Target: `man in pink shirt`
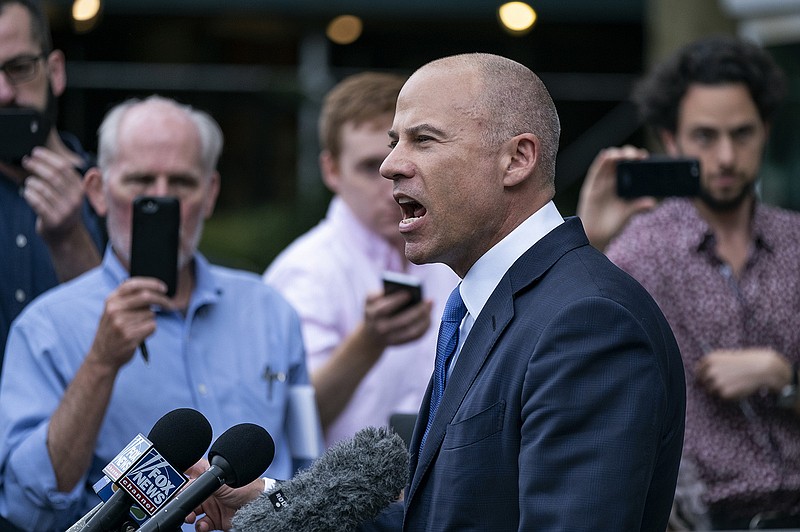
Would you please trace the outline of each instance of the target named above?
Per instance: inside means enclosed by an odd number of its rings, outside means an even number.
[[[327,444],[351,437],[360,427],[386,425],[393,413],[416,414],[433,370],[437,330],[430,326],[432,312],[438,322],[447,298],[459,279],[442,264],[417,266],[404,257],[404,241],[397,228],[402,214],[392,195],[392,182],[381,177],[378,168],[390,151],[385,137],[392,124],[395,101],[405,78],[396,75],[368,72],[348,77],[327,94],[320,117],[320,167],[325,184],[334,194],[325,219],[282,252],[264,273],[264,280],[280,291],[300,313],[308,359]],[[381,281],[384,270],[410,274],[422,280],[423,301],[404,309],[409,300],[405,293],[384,294]]]

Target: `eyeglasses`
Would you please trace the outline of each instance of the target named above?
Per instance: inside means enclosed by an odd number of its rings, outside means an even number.
[[[4,72],[9,81],[13,86],[31,81],[37,75],[38,69],[39,61],[45,58],[45,54],[33,55],[19,56],[11,59],[0,65],[0,70]]]

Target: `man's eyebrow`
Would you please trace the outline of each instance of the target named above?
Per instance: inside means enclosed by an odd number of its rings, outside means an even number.
[[[418,125],[409,127],[404,130],[405,134],[412,137],[423,133],[430,133],[439,136],[445,136],[444,131],[428,123],[424,123]],[[399,138],[398,132],[393,129],[388,132],[389,137],[393,139]]]
[[[154,178],[154,176],[151,172],[135,170],[130,172],[124,173],[122,176],[123,179],[129,179],[129,180],[133,179]]]
[[[407,131],[408,134],[413,136],[422,133],[431,133],[438,136],[445,136],[444,131],[428,123],[424,123],[419,125],[408,128]]]

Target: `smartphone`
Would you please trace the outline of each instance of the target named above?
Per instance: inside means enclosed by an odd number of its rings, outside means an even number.
[[[675,196],[695,196],[699,194],[700,186],[700,162],[696,159],[684,158],[652,157],[647,159],[620,161],[617,165],[617,194],[623,198],[634,198],[644,196],[664,197]]]
[[[414,276],[398,272],[385,271],[382,278],[383,280],[384,293],[389,294],[401,291],[406,291],[411,294],[411,298],[409,302],[399,309],[397,312],[404,310],[422,301],[422,284],[420,279]]]
[[[180,211],[179,200],[174,197],[162,197],[138,196],[133,203],[130,268],[130,276],[144,276],[157,278],[166,283],[168,297],[174,296],[177,286]]]
[[[0,113],[0,159],[7,162],[18,163],[26,155],[30,154],[34,147],[45,144],[49,129],[46,118],[36,110],[15,108],[1,108]]]

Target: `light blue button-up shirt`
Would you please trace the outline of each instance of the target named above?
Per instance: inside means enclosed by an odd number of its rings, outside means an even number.
[[[90,486],[102,476],[101,470],[138,432],[146,435],[163,414],[180,407],[192,407],[202,412],[213,426],[213,441],[230,426],[248,421],[265,427],[276,443],[275,459],[265,475],[275,478],[290,478],[293,472],[285,426],[290,386],[309,386],[298,316],[286,301],[255,274],[209,265],[201,255],[195,255],[196,286],[187,312],[158,312],[156,332],[146,340],[150,356],[149,366],[138,354],[119,372],[87,477],[70,493],[59,493],[46,445],[49,420],[91,346],[107,296],[129,275],[111,251],[107,249],[102,266],[43,295],[26,308],[11,328],[0,389],[0,513],[25,530],[64,530],[100,501]]]

